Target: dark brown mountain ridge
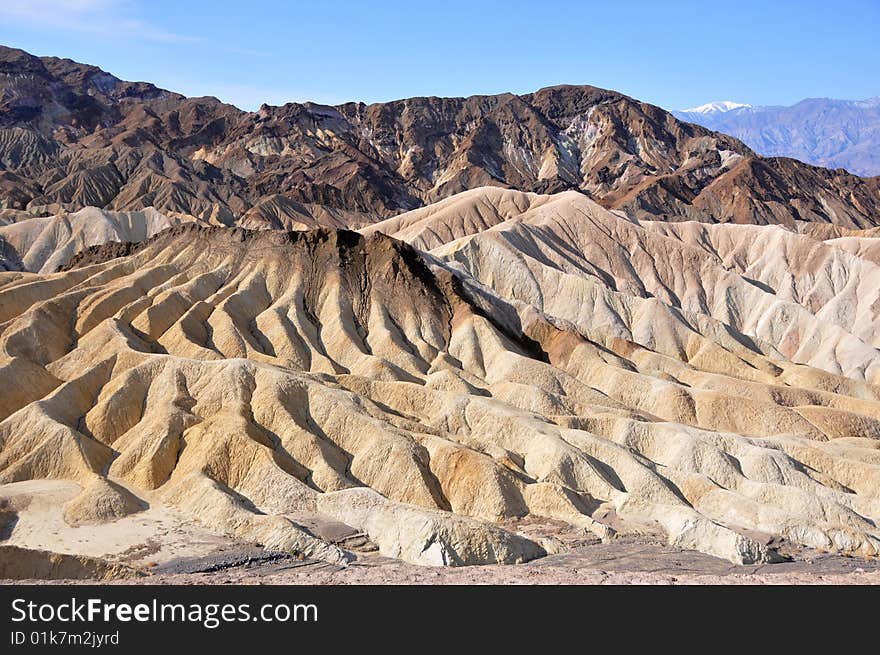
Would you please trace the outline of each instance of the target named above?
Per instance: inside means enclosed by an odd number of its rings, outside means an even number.
[[[94,66],[0,47],[0,206],[12,220],[90,206],[126,211],[149,207],[223,223],[287,228],[302,222],[358,226],[480,186],[498,186],[543,193],[577,189],[611,209],[620,209],[637,218],[794,225],[797,220],[824,222],[850,228],[874,227],[880,216],[880,184],[876,177],[867,179],[782,158],[760,158],[737,139],[677,120],[664,110],[611,91],[588,86],[557,86],[520,96],[508,94],[462,98],[413,98],[377,104],[348,103],[334,107],[298,102],[248,113],[211,97],[188,98],[142,82],[124,82]]]

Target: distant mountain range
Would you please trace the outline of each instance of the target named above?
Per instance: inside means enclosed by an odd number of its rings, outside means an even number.
[[[728,101],[716,101],[695,108],[673,112],[677,118],[737,137],[763,156],[787,156],[827,168],[843,168],[858,175],[867,176],[880,175],[880,96],[865,100],[855,101],[818,98],[804,100],[792,106],[756,106]]]
[[[151,206],[166,215],[178,214],[239,227],[360,226],[484,185],[541,193],[579,190],[608,209],[620,210],[637,219],[795,225],[796,220],[825,222],[851,228],[875,227],[880,212],[880,181],[807,165],[792,159],[759,157],[738,139],[675,118],[664,110],[612,91],[586,86],[556,86],[525,95],[504,94],[463,98],[422,97],[368,105],[352,102],[334,106],[292,103],[248,113],[211,97],[188,98],[144,82],[125,82],[94,66],[0,47],[0,222],[76,211],[89,206],[116,211],[139,211]]]
[[[753,105],[728,101],[714,101],[693,108],[682,110],[681,114],[693,114],[710,115],[727,112],[741,108],[751,108]]]

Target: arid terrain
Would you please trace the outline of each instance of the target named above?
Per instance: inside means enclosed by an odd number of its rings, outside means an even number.
[[[4,220],[77,211],[88,206],[127,211],[152,207],[169,216],[182,215],[227,225],[294,229],[304,226],[356,227],[484,185],[547,193],[579,189],[607,208],[623,210],[635,218],[794,225],[796,220],[828,222],[846,227],[873,227],[880,207],[879,178],[861,178],[843,171],[818,168],[792,159],[759,157],[739,140],[677,119],[662,109],[609,90],[588,86],[557,86],[520,96],[508,94],[462,98],[412,98],[368,105],[351,102],[336,106],[291,103],[247,113],[211,97],[188,98],[144,82],[125,82],[96,67],[0,46],[0,208],[6,208]]]
[[[526,96],[414,99],[383,105],[287,106],[249,114],[209,99],[187,99],[145,84],[124,83],[92,67],[4,49],[0,80],[6,91],[0,111],[0,203],[0,472],[0,579],[77,578],[144,582],[451,583],[667,583],[880,582],[880,194],[877,180],[754,155],[737,140],[678,121],[658,108],[591,87],[557,87]]]

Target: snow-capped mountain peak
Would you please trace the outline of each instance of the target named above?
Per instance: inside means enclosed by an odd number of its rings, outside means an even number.
[[[709,114],[727,112],[735,109],[752,107],[748,104],[740,103],[724,100],[726,101],[716,101],[704,104],[698,107],[682,110],[683,113]]]

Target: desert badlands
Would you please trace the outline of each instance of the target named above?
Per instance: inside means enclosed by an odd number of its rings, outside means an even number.
[[[855,230],[818,236],[781,227],[640,221],[607,210],[577,192],[542,195],[480,187],[355,232],[328,228],[293,232],[177,224],[133,245],[105,244],[85,249],[58,273],[0,273],[0,342],[3,347],[0,469],[8,545],[90,556],[136,568],[206,551],[226,538],[337,565],[376,554],[423,565],[516,564],[567,550],[555,531],[528,532],[537,519],[574,529],[592,543],[642,536],[744,565],[779,561],[792,546],[871,559],[879,554],[880,408],[878,357],[880,273],[870,237]],[[167,528],[194,533],[164,541]],[[139,230],[157,217],[145,211]]]
[[[5,99],[0,150],[0,577],[139,581],[460,582],[734,581],[820,579],[880,583],[880,192],[877,181],[782,159],[762,159],[734,139],[678,121],[658,108],[591,87],[561,87],[527,95],[417,100],[379,106],[284,106],[247,114],[208,98],[195,100],[117,80],[96,68],[4,49]],[[92,89],[72,109],[57,88]],[[36,97],[44,109],[35,115],[16,106]]]

